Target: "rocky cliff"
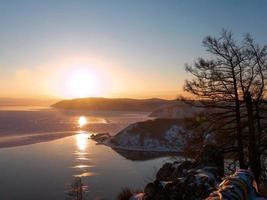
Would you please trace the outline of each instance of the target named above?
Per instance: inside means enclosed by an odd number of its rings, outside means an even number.
[[[176,119],[156,119],[154,120],[150,120],[142,122],[138,122],[130,125],[121,131],[110,140],[110,145],[114,148],[130,150],[141,151],[147,151],[178,152],[182,151],[186,143],[187,138],[190,137],[190,133],[186,129],[183,121]]]

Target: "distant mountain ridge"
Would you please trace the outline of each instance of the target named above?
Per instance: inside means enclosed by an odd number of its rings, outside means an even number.
[[[52,107],[61,109],[76,110],[91,110],[93,111],[98,110],[102,110],[109,111],[107,110],[120,111],[139,111],[150,112],[161,107],[166,105],[171,104],[175,101],[173,100],[168,100],[156,98],[146,99],[141,99],[119,98],[108,98],[96,97],[92,97],[90,98],[80,98],[68,100],[62,100],[50,106]]]
[[[152,111],[149,117],[158,118],[175,118],[180,119],[189,118],[193,117],[203,111],[205,109],[201,108],[195,107],[184,102],[180,101],[176,101],[171,104],[167,104],[159,108]]]

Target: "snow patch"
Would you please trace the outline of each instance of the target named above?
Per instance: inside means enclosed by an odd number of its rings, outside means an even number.
[[[142,129],[136,124],[132,124],[126,128],[119,134],[113,137],[108,144],[109,146],[113,148],[126,150],[143,151],[148,151],[181,152],[184,148],[186,141],[187,133],[183,127],[171,124],[169,128],[163,132],[160,136],[156,136],[144,129]]]

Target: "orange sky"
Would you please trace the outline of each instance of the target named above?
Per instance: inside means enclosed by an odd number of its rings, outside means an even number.
[[[93,96],[114,97],[146,98],[157,97],[172,99],[179,95],[182,90],[182,81],[178,79],[172,81],[168,80],[160,74],[156,72],[140,71],[132,71],[124,67],[118,62],[104,62],[100,59],[95,57],[78,56],[66,59],[63,58],[32,68],[21,67],[11,71],[6,70],[5,73],[9,75],[4,77],[0,80],[1,97],[24,98],[73,98]]]

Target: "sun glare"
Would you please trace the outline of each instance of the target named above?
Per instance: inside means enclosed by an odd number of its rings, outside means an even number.
[[[66,82],[66,93],[71,97],[80,98],[84,97],[95,96],[99,95],[100,90],[99,86],[99,82],[97,76],[92,72],[86,69],[77,69],[79,70],[74,70],[69,73]]]
[[[88,122],[86,117],[82,116],[80,116],[78,120],[79,127],[81,127],[85,126]]]

